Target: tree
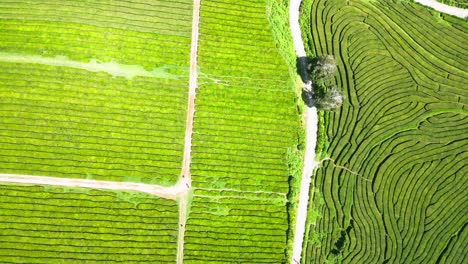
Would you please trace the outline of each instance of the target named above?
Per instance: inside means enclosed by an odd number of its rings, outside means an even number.
[[[316,101],[316,106],[321,109],[327,111],[332,111],[336,110],[341,107],[342,104],[344,100],[344,96],[340,90],[338,90],[336,86],[331,85],[328,88],[322,96],[318,96],[315,101]]]
[[[325,79],[329,79],[333,77],[336,72],[336,62],[333,55],[326,55],[324,56],[320,56],[313,60],[311,67],[312,67],[312,75],[316,80]]]
[[[320,56],[314,59],[309,66],[309,70],[312,76],[313,84],[313,104],[318,108],[327,111],[332,111],[340,108],[343,102],[344,97],[341,91],[334,85],[332,81],[337,69],[335,60],[332,55],[327,55],[323,56]]]

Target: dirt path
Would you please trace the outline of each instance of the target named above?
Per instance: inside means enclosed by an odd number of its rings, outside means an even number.
[[[317,109],[314,107],[306,107],[305,115],[306,137],[306,149],[304,157],[304,163],[298,208],[296,216],[296,222],[293,245],[293,251],[291,263],[300,263],[304,236],[306,228],[307,212],[309,199],[310,187],[313,172],[319,163],[315,159],[315,150],[316,146],[318,122],[317,113]],[[291,0],[289,13],[290,17],[290,26],[292,33],[293,41],[296,52],[297,58],[305,58],[306,54],[302,38],[299,20],[300,7],[302,0]],[[304,89],[311,89],[313,83],[309,82],[304,84]]]
[[[178,241],[177,264],[183,264],[184,254],[185,228],[187,220],[188,206],[191,183],[191,175],[190,171],[191,155],[192,141],[195,107],[196,90],[198,85],[198,73],[197,69],[198,65],[198,42],[199,32],[200,0],[194,0],[193,4],[192,31],[191,42],[190,65],[189,90],[187,116],[185,138],[183,164],[180,181],[178,182],[186,187],[185,191],[178,196],[179,206],[179,224]]]
[[[462,18],[467,18],[468,16],[468,9],[465,9],[451,6],[438,2],[434,0],[414,0],[414,1],[423,5],[434,9],[437,11],[444,13]]]
[[[118,182],[94,180],[84,179],[66,178],[41,176],[10,174],[0,174],[0,183],[11,183],[29,185],[46,185],[76,188],[86,188],[106,190],[133,191],[138,192],[142,192],[168,199],[174,199],[181,194],[186,192],[186,188],[181,184],[179,183],[173,186],[167,187],[156,185],[138,183],[124,182]]]

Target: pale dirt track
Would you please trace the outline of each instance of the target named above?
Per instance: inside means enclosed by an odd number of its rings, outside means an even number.
[[[198,63],[197,59],[198,53],[199,22],[200,8],[200,0],[194,0],[193,4],[192,31],[191,42],[190,65],[189,88],[187,115],[185,138],[183,162],[182,170],[179,182],[182,182],[186,188],[184,193],[178,197],[179,199],[179,225],[178,240],[177,263],[182,264],[184,256],[185,229],[187,218],[189,193],[191,185],[191,175],[190,170],[192,141],[195,107],[196,90],[198,85],[198,70],[197,72]]]
[[[300,263],[301,258],[304,235],[306,228],[307,213],[311,180],[313,172],[318,165],[318,163],[315,159],[315,150],[316,146],[318,122],[317,113],[317,109],[314,107],[306,107],[304,121],[305,119],[306,135],[306,149],[304,157],[304,164],[301,182],[301,186],[299,198],[298,210],[296,216],[296,224],[294,234],[293,251],[291,263]],[[290,26],[292,33],[293,41],[297,57],[302,58],[306,56],[299,23],[299,13],[302,0],[291,0],[289,13],[290,17]],[[312,83],[304,83],[304,89],[311,89]]]
[[[0,182],[5,183],[13,183],[23,185],[44,185],[65,187],[74,188],[85,188],[105,190],[133,191],[146,193],[168,199],[176,199],[176,197],[186,192],[186,188],[183,183],[180,182],[173,186],[167,187],[156,185],[138,183],[105,181],[84,179],[66,178],[56,177],[10,174],[0,174]]]
[[[468,9],[465,9],[451,6],[438,2],[434,0],[413,0],[416,2],[428,7],[432,8],[437,11],[444,13],[462,18],[467,18],[468,16]]]

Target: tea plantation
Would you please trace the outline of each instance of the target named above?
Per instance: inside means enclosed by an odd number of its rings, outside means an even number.
[[[304,146],[303,109],[288,18],[289,0],[203,0],[41,1],[1,0],[0,5],[0,263],[290,263]],[[301,19],[303,35],[310,56],[334,54],[339,69],[333,82],[345,93],[345,104],[337,112],[320,112],[319,151],[321,166],[313,176],[311,196],[302,263],[465,263],[467,258],[468,187],[467,116],[468,55],[465,47],[468,42],[468,24],[465,20],[438,13],[411,1],[357,0],[303,0]],[[157,187],[163,198],[140,192],[106,191],[74,187],[18,185],[1,179],[6,174],[88,179],[102,184],[143,183],[142,187]],[[464,7],[464,1],[444,1],[455,6]]]
[[[289,190],[286,156],[289,149],[297,148],[300,123],[295,94],[287,65],[277,50],[265,11],[265,1],[231,0],[203,0],[201,6],[199,53],[199,87],[197,93],[191,168],[193,186],[195,190],[187,225],[184,263],[281,263],[286,261],[286,255],[289,224],[286,203]]]
[[[467,21],[434,12],[420,5],[404,1],[367,1],[315,0],[306,2],[303,12],[304,20],[309,26],[304,28],[304,34],[308,39],[312,54],[334,54],[338,62],[338,76],[335,83],[345,91],[346,102],[340,111],[324,115],[327,122],[325,132],[330,142],[325,151],[323,165],[315,177],[312,206],[316,219],[310,218],[308,242],[305,246],[304,263],[465,263],[467,256],[467,241],[468,205],[466,190],[468,184],[467,163],[468,159],[467,144],[468,119],[467,114],[468,55],[464,46],[468,41],[468,26]]]
[[[159,1],[49,1],[45,4],[28,1],[0,1],[0,92],[2,100],[0,107],[0,172],[8,173],[69,177],[121,181],[135,181],[168,185],[175,183],[180,173],[184,140],[188,83],[188,71],[191,35],[192,1],[177,0],[177,2]]]
[[[82,189],[73,190],[53,187],[23,186],[0,185],[0,262],[5,263],[113,263],[117,262],[132,263],[140,262],[155,263],[174,263],[177,247],[178,214],[176,202],[142,194],[132,193],[115,193]]]

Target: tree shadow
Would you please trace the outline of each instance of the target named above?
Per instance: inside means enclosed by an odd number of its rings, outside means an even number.
[[[311,107],[316,107],[316,100],[315,89],[310,72],[311,72],[311,66],[317,58],[307,57],[297,57],[296,62],[296,70],[297,74],[301,77],[302,82],[305,84],[302,90],[302,94],[301,95],[302,99],[306,105],[306,106]]]
[[[303,83],[307,83],[310,81],[312,81],[310,73],[310,66],[313,59],[309,57],[298,57],[296,60],[296,71],[299,76],[300,76]]]
[[[310,90],[302,89],[301,97],[303,101],[306,105],[306,106],[310,108],[315,107],[316,107],[316,97],[313,91],[314,90]]]

